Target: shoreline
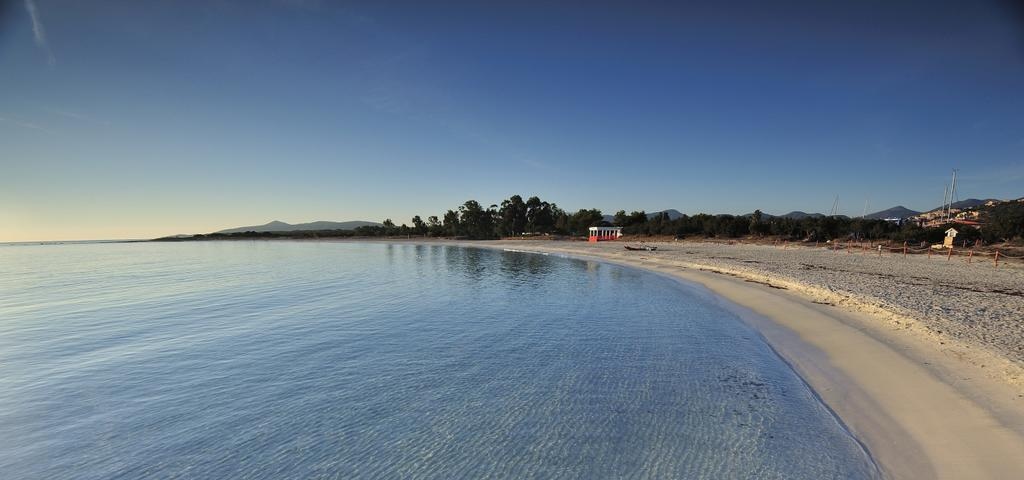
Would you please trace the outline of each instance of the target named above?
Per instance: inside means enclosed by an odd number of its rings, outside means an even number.
[[[821,303],[790,282],[780,289],[779,280],[763,280],[697,263],[686,265],[657,258],[649,252],[633,252],[628,256],[580,242],[532,241],[399,241],[395,243],[426,243],[563,255],[606,262],[666,275],[706,290],[710,298],[735,314],[761,334],[772,349],[797,372],[841,422],[867,450],[886,478],[1016,478],[1024,476],[1024,403],[1019,384],[1005,377],[995,377],[974,359],[949,354],[950,350],[938,350],[924,338],[884,328],[891,319],[878,315],[878,309],[858,309]],[[975,352],[982,358],[988,358],[988,352]]]

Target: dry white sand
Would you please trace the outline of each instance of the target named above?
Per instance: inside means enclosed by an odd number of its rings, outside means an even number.
[[[656,252],[627,252],[620,241],[596,244],[561,241],[456,242],[489,248],[508,248],[595,258],[650,269],[704,285],[755,327],[802,376],[866,446],[889,478],[1024,478],[1024,395],[1020,345],[1024,342],[1024,298],[1018,293],[1024,284],[1024,268],[1002,265],[998,269],[987,263],[914,256],[834,253],[823,249],[785,249],[767,246],[680,242],[660,243]]]

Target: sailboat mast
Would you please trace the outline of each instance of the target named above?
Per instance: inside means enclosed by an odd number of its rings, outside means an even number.
[[[948,193],[949,185],[944,183],[944,194],[943,201],[939,218],[944,220],[946,216],[948,201]]]
[[[950,206],[949,213],[947,217],[947,223],[951,219],[952,213],[951,215],[952,203],[953,203],[956,191],[956,180],[957,170],[953,168],[952,181],[952,185],[950,193]]]

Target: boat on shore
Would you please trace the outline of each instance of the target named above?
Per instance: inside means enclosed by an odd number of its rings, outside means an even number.
[[[630,251],[656,251],[658,246],[635,246],[625,245],[624,248]]]

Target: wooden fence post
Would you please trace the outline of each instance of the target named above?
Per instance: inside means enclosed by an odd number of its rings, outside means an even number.
[[[907,253],[907,241],[905,241],[903,245],[903,256],[906,257]]]
[[[995,256],[995,266],[998,267],[999,253],[998,249],[997,251],[996,249]]]

